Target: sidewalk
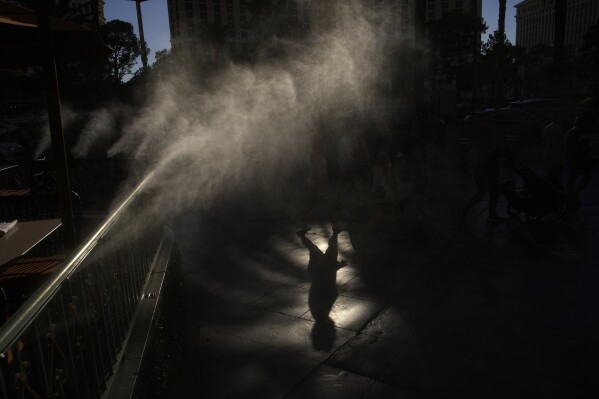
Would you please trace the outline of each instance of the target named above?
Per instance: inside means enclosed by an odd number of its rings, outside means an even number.
[[[599,393],[599,223],[597,178],[582,199],[586,205],[564,225],[551,220],[533,229],[514,219],[498,225],[487,225],[484,203],[471,211],[467,227],[461,226],[455,211],[472,192],[470,177],[450,169],[432,174],[427,206],[431,219],[419,219],[408,214],[401,217],[400,228],[405,240],[392,243],[382,230],[360,238],[352,224],[339,237],[339,258],[350,263],[336,274],[339,295],[329,316],[334,322],[334,333],[319,331],[309,310],[308,250],[303,247],[292,225],[234,220],[201,227],[200,216],[188,216],[175,227],[186,273],[184,284],[188,308],[186,397],[223,398],[415,398],[593,397]],[[332,226],[314,224],[307,236],[324,251]]]

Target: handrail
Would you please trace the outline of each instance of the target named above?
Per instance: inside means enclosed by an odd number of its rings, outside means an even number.
[[[10,348],[19,338],[31,324],[40,311],[48,304],[59,289],[61,285],[78,267],[83,262],[87,256],[96,246],[101,238],[107,234],[113,224],[124,214],[125,210],[133,201],[146,187],[155,174],[151,173],[145,177],[129,195],[111,214],[102,225],[98,227],[89,239],[67,259],[64,267],[45,281],[32,297],[27,300],[15,313],[10,320],[0,327],[0,357],[3,359]]]

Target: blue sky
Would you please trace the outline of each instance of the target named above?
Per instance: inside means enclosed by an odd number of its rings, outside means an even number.
[[[151,51],[149,59],[150,63],[154,62],[154,55],[156,51],[161,49],[170,48],[170,36],[168,22],[167,0],[148,0],[141,3],[145,38]],[[119,19],[133,24],[138,35],[137,26],[136,6],[134,1],[126,0],[105,0],[105,16],[107,20]],[[489,34],[497,29],[498,13],[498,0],[482,0],[483,7],[482,14],[489,27],[488,33],[482,38],[485,42]],[[515,10],[514,5],[523,0],[507,0],[506,23],[506,33],[510,41],[515,42]]]
[[[168,21],[167,0],[149,0],[141,3],[142,15],[145,39],[151,51],[149,59],[150,65],[155,60],[154,55],[156,51],[168,48],[170,49],[170,35]],[[106,0],[104,11],[106,20],[111,20],[118,19],[132,23],[134,25],[136,34],[139,36],[135,1],[127,0]]]

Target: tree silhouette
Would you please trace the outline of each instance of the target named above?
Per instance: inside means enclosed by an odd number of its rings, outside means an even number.
[[[499,6],[498,29],[497,33],[494,38],[495,42],[495,46],[494,51],[500,53],[505,53],[505,44],[506,40],[505,29],[506,0],[499,0]],[[495,86],[495,97],[498,104],[502,102],[505,94],[505,82],[504,69],[497,67],[495,75],[496,79]],[[505,59],[508,54],[497,54],[499,59]]]
[[[458,94],[464,85],[463,78],[465,74],[461,73],[465,66],[474,62],[480,57],[481,51],[480,35],[487,31],[487,26],[483,19],[479,17],[457,11],[453,11],[434,21],[430,22],[428,26],[429,38],[436,53],[436,69],[446,75],[447,82],[455,80]]]
[[[141,52],[140,44],[138,39],[134,32],[133,25],[127,22],[119,20],[113,20],[100,27],[99,31],[104,40],[114,51],[113,53],[108,56],[107,65],[107,72],[113,83],[120,84],[125,76],[131,73],[137,59]]]
[[[488,83],[495,85],[494,90],[496,95],[497,105],[501,106],[507,88],[518,90],[522,84],[517,67],[524,61],[525,55],[525,51],[521,48],[513,45],[507,38],[505,34],[501,35],[498,29],[493,34],[489,35],[489,40],[483,45],[482,52],[483,50],[482,65],[484,74],[487,78]],[[500,80],[496,77],[501,74]]]

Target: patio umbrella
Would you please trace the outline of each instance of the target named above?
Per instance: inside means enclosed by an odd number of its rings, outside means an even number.
[[[50,17],[48,0],[38,0],[38,10],[32,10],[0,1],[0,67],[10,68],[43,65],[51,139],[57,178],[57,192],[60,205],[66,249],[75,249],[76,241],[67,160],[64,140],[55,59],[68,62],[107,54],[112,50],[103,43],[96,31],[68,21]]]

